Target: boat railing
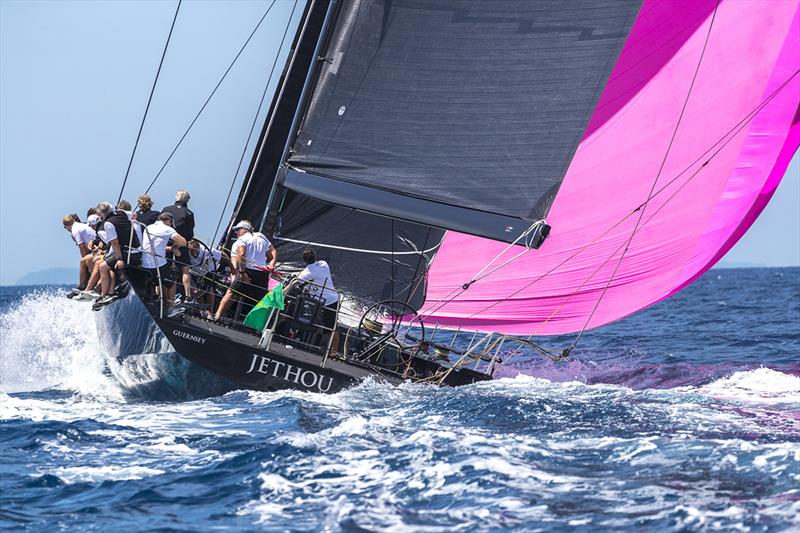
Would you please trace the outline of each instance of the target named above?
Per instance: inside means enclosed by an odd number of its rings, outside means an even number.
[[[302,346],[312,351],[317,351],[322,347],[318,342],[314,342],[317,334],[327,334],[327,340],[325,344],[323,366],[332,350],[338,323],[343,298],[343,294],[327,285],[293,278],[284,289],[284,310],[273,309],[262,334],[262,339],[260,346],[268,349],[271,342],[277,338],[282,341]],[[335,308],[326,306],[324,296],[328,290],[336,294],[337,298]],[[332,326],[328,326],[323,323],[326,310],[333,312]],[[280,281],[288,281],[288,276],[282,276]],[[307,304],[311,304],[313,308],[309,310]],[[290,337],[284,333],[292,333]],[[278,275],[273,277],[278,280]],[[306,305],[305,310],[301,307]]]

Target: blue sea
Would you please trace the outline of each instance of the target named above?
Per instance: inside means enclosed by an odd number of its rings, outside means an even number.
[[[64,288],[0,287],[0,526],[9,530],[202,531],[214,529],[288,531],[594,531],[800,531],[800,268],[712,270],[679,294],[631,317],[587,333],[569,361],[554,364],[529,355],[517,365],[502,368],[503,379],[452,389],[415,384],[396,387],[369,381],[336,395],[234,390],[170,352],[170,347],[150,331],[145,354],[119,356],[123,345],[143,327],[107,323],[112,315],[63,298]],[[560,349],[572,340],[569,336],[539,340]]]

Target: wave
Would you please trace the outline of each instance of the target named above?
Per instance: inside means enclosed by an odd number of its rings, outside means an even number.
[[[7,392],[35,391],[56,388],[90,392],[113,388],[108,379],[102,345],[95,329],[93,313],[89,305],[81,305],[64,297],[63,292],[51,288],[27,294],[0,315],[0,390]]]
[[[78,302],[67,299],[62,291],[50,288],[28,293],[0,314],[0,392],[13,393],[53,390],[65,390],[83,395],[116,401],[135,400],[179,400],[219,395],[232,389],[230,385],[177,355],[138,300],[133,295],[98,312],[92,311],[89,302]]]
[[[729,400],[735,400],[771,404],[787,403],[800,405],[800,376],[787,374],[768,368],[764,367],[748,371],[736,372],[729,376],[719,379],[697,389],[704,394]]]
[[[703,364],[664,360],[636,350],[627,350],[618,354],[604,354],[601,359],[595,360],[583,357],[573,357],[565,361],[560,362],[538,359],[524,361],[508,365],[500,365],[495,373],[495,377],[511,377],[522,375],[542,378],[554,382],[578,381],[588,384],[619,384],[636,390],[657,389],[669,389],[706,386],[735,374],[751,372],[763,367],[759,365],[739,362],[728,362],[717,364]],[[790,376],[800,376],[800,366],[783,364],[762,368]],[[761,377],[769,381],[769,374],[762,372]]]

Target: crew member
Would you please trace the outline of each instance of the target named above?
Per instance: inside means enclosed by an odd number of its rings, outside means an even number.
[[[102,222],[100,216],[95,213],[88,215],[87,223],[92,229],[96,231],[96,237],[88,244],[91,253],[82,259],[86,269],[91,273],[87,283],[86,289],[82,291],[75,299],[88,300],[94,300],[99,299],[101,295],[97,290],[100,280],[100,265],[103,261],[103,257],[107,249],[106,242],[107,236],[104,230],[98,229],[98,225]],[[93,207],[92,210],[96,211]]]
[[[67,296],[71,298],[77,295],[86,288],[91,271],[85,263],[84,259],[91,254],[89,247],[91,242],[95,239],[95,231],[88,225],[80,222],[79,217],[75,214],[63,216],[62,223],[64,228],[70,232],[72,239],[78,247],[80,256],[79,271],[79,283],[76,288],[73,288]]]
[[[109,248],[100,266],[101,284],[101,297],[93,304],[93,309],[97,310],[121,297],[127,296],[128,287],[124,272],[126,265],[126,261],[130,256],[130,266],[137,267],[141,265],[141,256],[140,243],[126,213],[120,210],[116,210],[107,202],[101,202],[97,207],[98,214],[103,217],[102,228],[105,232]],[[112,272],[116,272],[116,290],[112,291]]]
[[[268,276],[267,269],[274,270],[277,258],[277,250],[262,233],[253,234],[253,226],[248,220],[242,220],[232,227],[238,238],[233,244],[231,259],[233,280],[231,286],[223,297],[215,315],[215,319],[219,319],[223,315],[234,296],[242,296],[243,313],[247,313],[254,304],[261,300],[267,291],[268,283]]]
[[[174,225],[174,229],[188,242],[194,238],[194,230],[195,224],[193,212],[188,207],[188,203],[190,199],[190,195],[188,191],[184,190],[177,190],[175,197],[175,203],[162,209],[162,212],[169,212],[173,215]],[[175,266],[180,270],[183,289],[183,298],[188,300],[191,296],[191,281],[190,270],[191,262],[188,251],[185,246],[173,250],[174,262]],[[169,255],[167,259],[173,259]]]
[[[160,212],[152,209],[153,201],[151,197],[147,194],[143,194],[138,198],[136,214],[136,220],[145,226],[148,226],[154,223],[158,220],[158,216]]]
[[[156,222],[146,227],[144,232],[142,266],[150,275],[152,284],[157,287],[159,278],[162,291],[160,295],[166,302],[172,302],[174,298],[174,287],[172,269],[167,263],[166,254],[167,245],[171,240],[176,246],[186,247],[186,241],[173,227],[174,216],[169,212],[160,213]]]
[[[336,332],[336,319],[339,296],[333,284],[329,266],[325,260],[317,260],[315,252],[312,248],[308,247],[303,252],[303,260],[306,266],[297,277],[284,291],[288,293],[301,282],[308,282],[308,293],[323,302],[322,319],[322,325],[332,331],[333,337],[330,349],[334,352],[338,351],[338,332]]]
[[[197,240],[193,240],[188,243],[188,249],[192,264],[191,271],[194,282],[195,291],[193,295],[193,300],[203,302],[211,312],[215,306],[215,284],[217,283],[219,276],[218,272],[222,263],[224,253],[219,249],[210,250],[205,247]]]
[[[133,222],[137,220],[137,215],[132,209],[131,203],[128,201],[123,199],[118,202],[115,210],[124,212],[128,218],[132,223],[133,228],[140,243],[142,242],[142,223]]]

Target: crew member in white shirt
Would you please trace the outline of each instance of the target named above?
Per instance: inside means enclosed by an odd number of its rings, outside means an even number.
[[[191,262],[190,274],[195,283],[195,290],[193,297],[195,301],[201,301],[207,306],[210,311],[213,311],[215,306],[215,284],[218,279],[218,271],[223,261],[223,257],[228,257],[219,249],[210,250],[202,245],[199,241],[194,239],[189,241],[187,248]]]
[[[97,291],[100,279],[100,264],[107,249],[107,235],[105,231],[97,228],[102,222],[100,216],[93,213],[88,216],[87,223],[96,233],[95,238],[88,244],[91,253],[83,258],[82,261],[86,269],[91,272],[86,287],[76,299],[86,300],[90,299],[95,300],[101,296],[99,291]]]
[[[79,283],[67,296],[71,298],[77,295],[86,288],[91,272],[84,260],[87,256],[91,256],[91,252],[89,248],[90,243],[95,239],[95,231],[88,225],[80,222],[79,217],[75,214],[71,214],[63,217],[62,222],[64,228],[70,232],[72,239],[78,247],[80,256],[79,271]]]
[[[175,292],[174,279],[172,274],[173,270],[167,263],[167,247],[171,241],[174,246],[185,247],[188,243],[173,227],[173,213],[165,212],[159,215],[156,222],[146,227],[143,233],[143,246],[142,267],[150,274],[153,287],[158,287],[160,278],[162,291],[161,297],[167,302],[173,302]]]
[[[333,332],[333,340],[331,344],[331,352],[338,352],[339,337],[336,331],[338,301],[339,295],[334,286],[329,266],[325,260],[317,260],[315,251],[309,247],[303,251],[303,260],[306,266],[297,277],[284,291],[288,293],[301,282],[309,282],[307,292],[318,299],[322,300],[324,306],[322,310],[322,325]]]
[[[238,238],[233,244],[231,258],[233,280],[230,287],[222,299],[215,315],[215,319],[219,319],[223,315],[234,296],[241,297],[243,306],[244,315],[266,294],[268,285],[268,270],[274,270],[277,259],[277,250],[262,233],[253,233],[253,225],[248,220],[242,220],[232,227]]]
[[[306,266],[296,278],[300,280],[310,282],[309,291],[315,297],[323,300],[325,306],[334,306],[339,298],[332,281],[329,265],[323,260],[317,260],[315,252],[312,248],[306,248],[303,253],[303,259],[306,264]]]

